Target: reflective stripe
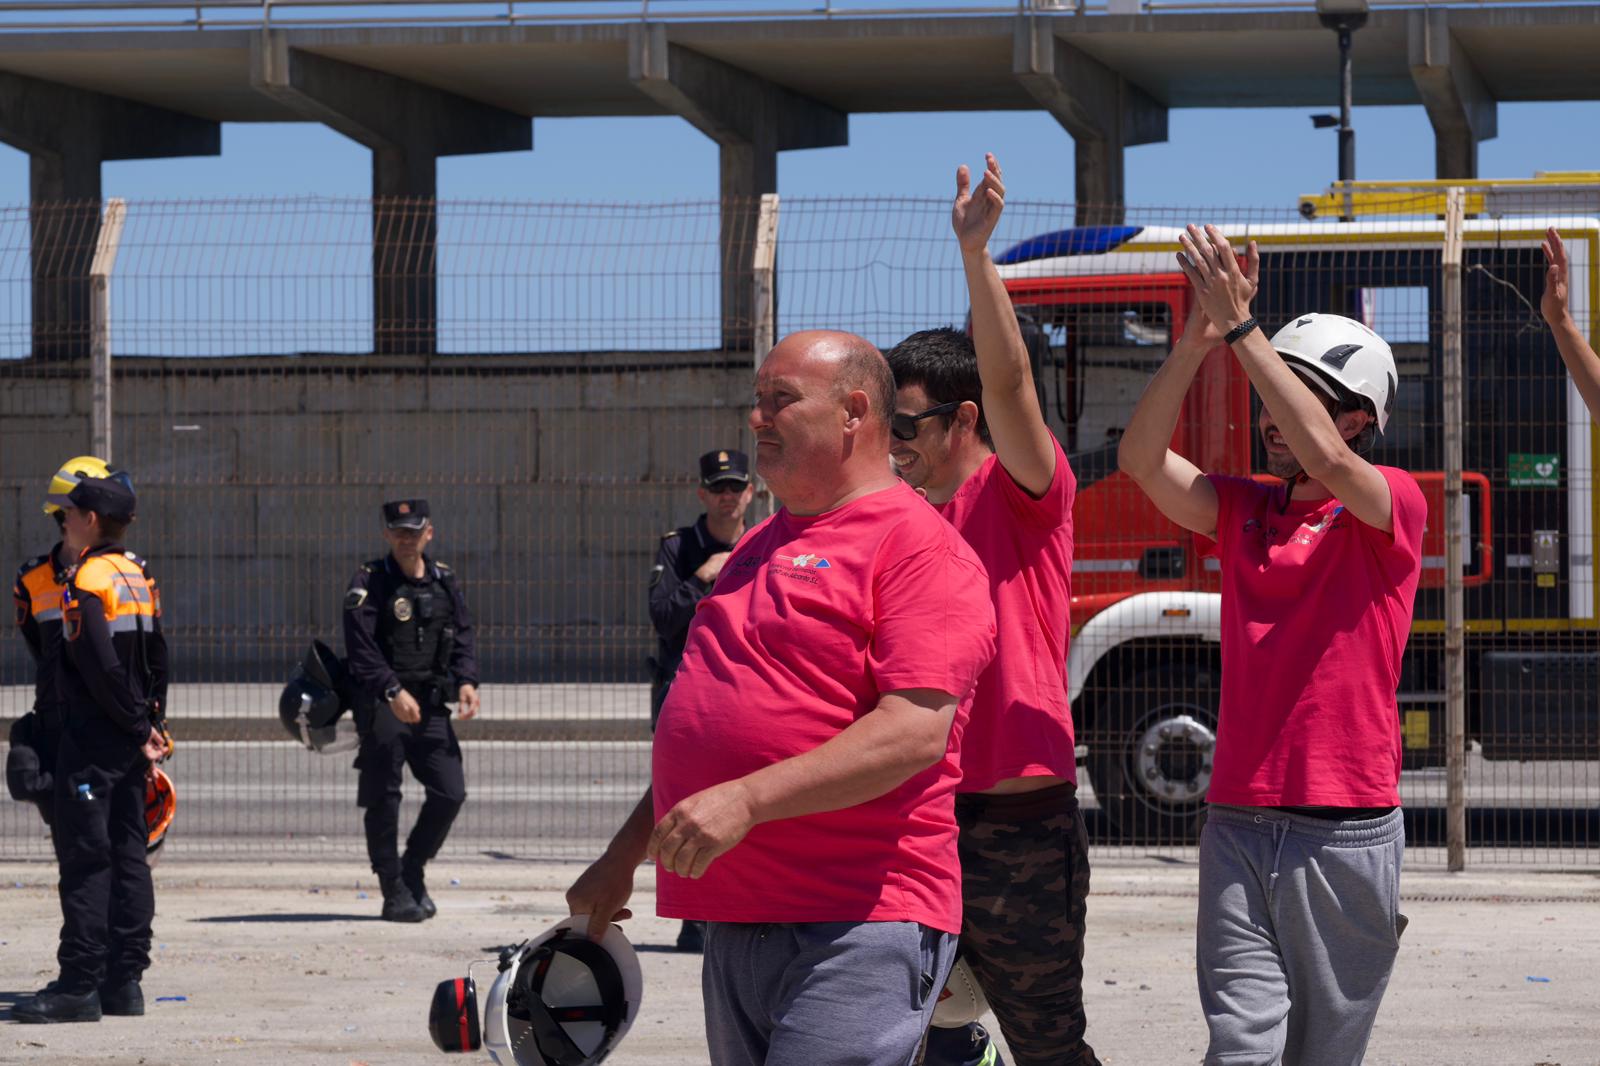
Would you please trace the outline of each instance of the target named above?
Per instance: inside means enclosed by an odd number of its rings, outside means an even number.
[[[143,617],[149,617],[135,614],[129,614],[110,619],[109,628],[113,633],[138,631],[141,627],[141,621]]]
[[[120,588],[117,598],[139,603],[153,603],[149,585],[144,583],[135,584],[125,575],[120,575],[122,579],[120,583]]]
[[[59,621],[62,617],[62,611],[60,607],[34,611],[33,616],[38,622],[55,621]]]

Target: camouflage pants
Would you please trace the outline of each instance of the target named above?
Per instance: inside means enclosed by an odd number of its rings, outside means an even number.
[[[958,796],[959,851],[963,874],[964,916],[960,949],[987,997],[1018,1066],[1099,1066],[1099,1060],[1084,1039],[1085,1019],[1082,996],[1083,942],[1090,877],[1086,831],[1073,784],[1067,783],[1030,793],[996,796],[970,794]]]

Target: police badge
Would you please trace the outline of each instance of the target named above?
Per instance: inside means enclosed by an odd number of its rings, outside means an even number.
[[[393,613],[396,620],[403,623],[409,621],[413,616],[413,606],[410,599],[403,597],[397,597],[393,603]]]

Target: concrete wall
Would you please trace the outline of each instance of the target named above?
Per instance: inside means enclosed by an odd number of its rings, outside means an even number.
[[[694,461],[712,447],[743,446],[751,359],[744,353],[696,352],[420,358],[306,357],[231,359],[118,359],[115,384],[114,461],[135,476],[141,513],[126,542],[153,561],[177,668],[186,680],[270,681],[286,674],[311,635],[337,641],[342,590],[358,563],[384,553],[377,508],[384,499],[417,494],[429,498],[438,528],[433,553],[459,572],[478,618],[485,674],[501,681],[638,680],[651,640],[645,607],[646,581],[660,533],[696,516]],[[0,559],[21,561],[53,543],[53,523],[38,510],[48,478],[63,459],[88,450],[89,390],[84,366],[0,365]],[[0,682],[21,683],[28,677],[19,639],[0,650]]]

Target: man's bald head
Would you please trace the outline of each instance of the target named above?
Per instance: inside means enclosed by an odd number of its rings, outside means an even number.
[[[841,331],[813,330],[786,335],[768,358],[779,357],[776,362],[824,375],[831,383],[834,395],[840,399],[855,391],[862,391],[868,398],[873,419],[887,427],[893,417],[895,397],[893,374],[880,350],[870,342],[857,335]]]

